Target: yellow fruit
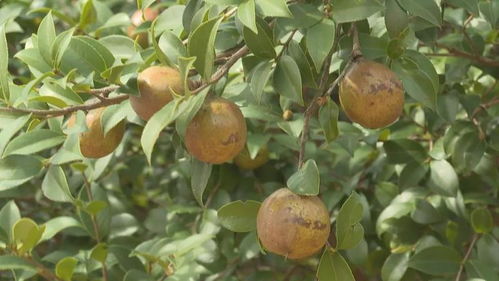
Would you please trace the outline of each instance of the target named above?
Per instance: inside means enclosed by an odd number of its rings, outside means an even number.
[[[330,220],[328,211],[323,202],[316,196],[301,196],[293,193],[287,188],[283,188],[276,191],[264,200],[258,212],[257,219],[257,233],[260,240],[265,249],[273,253],[292,259],[299,259],[308,257],[319,251],[325,244],[329,236],[330,230]]]
[[[240,168],[246,170],[252,170],[262,166],[269,161],[269,152],[267,148],[268,147],[262,147],[258,152],[255,158],[251,159],[249,151],[246,147],[234,158],[234,163]]]
[[[284,111],[282,116],[285,121],[288,121],[292,119],[294,114],[291,110],[287,109],[289,110],[286,110]]]
[[[361,58],[354,63],[341,82],[339,89],[339,94],[341,105],[348,117],[353,121],[367,128],[380,128],[389,125],[398,119],[402,112],[404,103],[404,91],[402,83],[397,77],[396,74],[383,64]]]
[[[185,144],[188,152],[197,159],[204,162],[216,164],[220,164],[232,160],[244,147],[246,143],[247,131],[245,120],[238,106],[232,102],[223,98],[217,97],[212,98],[208,98],[202,108],[200,109],[187,128],[185,138]]]
[[[88,158],[101,158],[113,152],[118,146],[120,144],[124,134],[125,128],[125,121],[121,122],[113,128],[104,136],[101,121],[101,116],[105,109],[105,107],[90,110],[86,116],[86,125],[88,130],[80,134],[79,138],[80,148],[82,155]],[[68,128],[74,126],[76,119],[76,115],[73,114],[68,121]]]
[[[184,90],[183,83],[179,71],[173,68],[160,66],[151,66],[138,74],[138,88],[141,96],[130,96],[130,102],[133,109],[141,119],[148,121],[152,115],[158,111],[165,105],[172,100],[173,100],[172,91],[183,96]]]
[[[136,28],[142,24],[146,21],[151,21],[155,20],[158,15],[157,9],[147,8],[143,10],[138,10],[134,12],[134,13],[131,17],[131,21],[132,25],[127,28],[127,33],[129,37],[133,39],[138,41],[138,42],[143,48],[147,48],[148,44],[148,37],[147,32],[135,33]],[[143,17],[144,14],[144,19]]]

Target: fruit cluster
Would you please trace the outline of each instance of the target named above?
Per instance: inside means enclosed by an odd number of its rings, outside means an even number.
[[[299,196],[287,188],[282,188],[270,195],[261,205],[257,218],[257,228],[258,236],[264,248],[271,252],[293,259],[305,258],[319,251],[327,242],[331,228],[328,210],[322,201],[316,196]],[[245,146],[247,137],[247,129],[245,120],[238,106],[231,101],[220,97],[208,96],[203,105],[188,125],[185,136],[185,147],[189,154],[201,161],[213,164],[220,164],[231,160],[242,169],[250,170],[255,169],[265,164],[269,158],[267,147],[262,147],[255,158],[251,158],[249,152]],[[353,59],[339,85],[339,96],[341,105],[348,118],[364,127],[373,129],[387,126],[397,120],[402,112],[404,103],[404,90],[401,82],[391,70],[382,64],[364,59],[360,57]],[[137,75],[139,96],[130,96],[130,102],[134,111],[142,120],[147,121],[157,112],[167,104],[173,101],[175,95],[184,95],[185,87],[178,69],[162,66],[150,66]],[[98,158],[112,153],[120,143],[124,134],[125,122],[121,122],[104,135],[100,121],[105,108],[90,110],[86,117],[86,123],[88,130],[80,134],[80,144],[81,152],[85,157]],[[147,33],[135,33],[136,28],[146,21],[154,20],[158,15],[157,11],[145,8],[144,12],[138,11],[132,16],[132,23],[127,33],[145,48],[148,44]],[[75,114],[68,120],[68,127],[74,126],[76,119]],[[292,112],[288,110],[282,115],[285,120],[292,118]]]

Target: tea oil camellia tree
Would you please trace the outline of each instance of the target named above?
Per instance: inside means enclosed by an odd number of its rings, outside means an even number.
[[[0,2],[0,280],[101,281],[422,281],[498,281],[499,277],[499,0],[132,0],[4,0]]]

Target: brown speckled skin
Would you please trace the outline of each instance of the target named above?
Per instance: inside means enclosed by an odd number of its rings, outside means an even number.
[[[283,188],[276,191],[263,201],[257,216],[257,232],[260,240],[265,249],[273,253],[292,259],[300,259],[308,257],[319,251],[325,244],[329,236],[331,225],[328,211],[323,202],[316,196],[300,196],[293,193],[287,188]]]
[[[125,129],[125,121],[121,122],[109,131],[106,136],[104,136],[100,120],[105,107],[89,111],[86,117],[86,123],[88,130],[80,134],[79,138],[80,142],[80,148],[82,155],[88,158],[101,158],[113,152],[119,145],[123,137]],[[72,127],[77,119],[74,114],[68,121],[68,127]]]
[[[339,94],[341,104],[347,116],[353,121],[358,123],[364,127],[373,129],[377,128],[381,128],[389,125],[398,119],[402,112],[404,103],[404,91],[402,83],[395,74],[389,68],[382,64],[367,60],[361,58],[353,65],[340,83]]]
[[[200,109],[187,128],[185,138],[185,144],[188,152],[199,160],[205,162],[215,164],[220,164],[231,160],[245,147],[247,136],[247,129],[245,120],[240,110],[237,105],[230,101],[219,97],[208,98],[202,108]]]
[[[151,66],[138,74],[138,88],[141,96],[130,96],[130,102],[133,109],[141,119],[148,121],[152,115],[158,111],[165,105],[173,99],[172,90],[179,95],[184,95],[184,89],[182,80],[179,71],[173,68],[161,66]]]
[[[268,147],[262,147],[258,152],[255,158],[253,160],[250,156],[250,154],[247,148],[245,147],[234,159],[234,163],[240,168],[244,170],[252,170],[262,166],[263,165],[268,162],[269,158],[269,152],[267,148]]]

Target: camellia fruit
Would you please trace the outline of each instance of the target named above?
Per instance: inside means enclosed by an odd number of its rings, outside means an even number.
[[[300,259],[308,257],[319,251],[325,244],[329,236],[331,225],[328,210],[322,201],[316,196],[301,196],[294,193],[287,188],[281,188],[273,193],[264,200],[258,212],[257,219],[257,234],[264,248],[273,253],[292,259]]]
[[[255,157],[256,158],[251,158],[250,154],[247,148],[245,147],[234,159],[234,163],[240,168],[244,170],[253,170],[262,166],[268,162],[269,158],[269,152],[266,146],[265,146],[261,148],[260,149]]]
[[[104,111],[105,107],[94,109],[89,111],[86,116],[86,125],[88,129],[87,131],[81,133],[79,137],[80,148],[82,155],[88,158],[101,158],[113,152],[118,146],[120,144],[124,134],[125,128],[125,120],[122,121],[114,127],[105,135],[101,123],[101,118]],[[76,116],[74,113],[68,121],[68,126],[69,128],[73,127],[76,121]]]
[[[186,129],[185,144],[188,152],[197,159],[204,162],[215,164],[220,164],[232,160],[235,156],[239,154],[246,144],[247,134],[247,129],[244,117],[236,104],[226,99],[218,97],[209,97],[190,123]]]
[[[131,18],[131,25],[127,29],[127,33],[129,37],[135,40],[145,49],[148,45],[148,34],[145,32],[136,33],[136,28],[142,24],[147,21],[151,21],[155,20],[158,15],[157,9],[147,8],[143,10],[139,10],[135,11]]]
[[[404,102],[404,91],[402,83],[395,73],[384,65],[376,62],[367,60],[363,58],[359,58],[350,68],[340,83],[339,90],[339,96],[342,107],[349,118],[353,121],[358,123],[364,127],[373,129],[385,127],[396,121],[402,113]]]
[[[173,68],[161,66],[152,66],[139,73],[137,80],[140,96],[130,96],[130,102],[133,109],[141,119],[146,121],[165,105],[173,99],[172,91],[183,96],[184,92],[184,86],[179,71]]]

